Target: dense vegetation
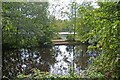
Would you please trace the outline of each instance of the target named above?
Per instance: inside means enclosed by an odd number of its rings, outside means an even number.
[[[21,53],[21,49],[29,49],[28,52],[32,48],[38,46],[43,46],[47,44],[51,43],[51,38],[52,38],[54,33],[53,29],[50,25],[50,19],[48,15],[48,4],[47,2],[43,3],[34,3],[28,2],[30,3],[16,2],[3,2],[2,5],[2,35],[3,35],[2,37],[3,41],[2,39],[3,52],[2,56],[3,60],[3,66],[2,70],[3,72],[3,76],[5,76],[9,78],[12,78],[22,72],[22,66],[20,66],[24,63],[22,59],[21,60],[22,55],[19,53]],[[28,63],[29,63],[33,62],[32,58],[31,60],[30,58]],[[31,57],[34,53],[33,54],[29,54]],[[15,68],[17,67],[17,71]],[[18,66],[16,66],[17,64]],[[28,68],[29,70],[29,67]],[[15,70],[12,70],[13,69]]]
[[[52,39],[53,33],[52,28],[50,26],[50,21],[48,17],[48,4],[47,2],[43,3],[24,3],[20,2],[22,3],[16,2],[15,3],[9,2],[4,2],[3,4],[2,2],[2,7],[3,13],[2,17],[3,17],[2,21],[3,25],[2,29],[3,31],[3,46],[8,47],[19,48],[28,47],[36,45],[43,45],[48,43],[46,42],[50,42],[51,37]]]
[[[90,46],[88,46],[88,52],[90,51],[94,51],[99,55],[96,57],[92,57],[90,58],[92,61],[87,70],[86,70],[81,74],[76,76],[73,72],[70,76],[63,76],[49,75],[49,73],[40,72],[39,70],[33,69],[34,72],[33,75],[26,75],[22,74],[17,76],[17,79],[23,79],[26,77],[32,79],[39,79],[44,78],[42,79],[51,78],[51,79],[56,78],[101,78],[99,79],[105,78],[109,78],[107,79],[114,78],[119,79],[120,77],[119,73],[120,73],[120,22],[120,2],[98,2],[98,4],[99,8],[95,8],[90,4],[92,3],[85,3],[76,8],[78,9],[77,10],[76,21],[71,21],[75,19],[73,17],[69,20],[63,20],[65,21],[55,19],[51,17],[48,17],[47,9],[48,5],[47,3],[42,4],[40,3],[3,3],[3,21],[2,19],[3,26],[2,31],[3,29],[3,46],[7,47],[19,48],[23,48],[35,45],[44,45],[50,43],[51,40],[54,36],[54,32],[59,31],[71,31],[73,26],[69,26],[73,24],[72,23],[76,25],[77,37],[82,43],[86,42],[90,44]],[[64,25],[63,28],[59,26]]]
[[[98,2],[99,8],[95,8],[95,9],[88,4],[89,5],[81,6],[79,9],[78,13],[80,18],[77,18],[78,22],[77,23],[78,36],[80,37],[80,40],[84,41],[88,41],[88,42],[93,44],[87,48],[90,48],[87,50],[96,50],[99,55],[99,56],[95,58],[90,58],[94,60],[88,69],[85,75],[89,77],[98,77],[102,75],[103,76],[110,78],[116,78],[120,77],[119,75],[120,71],[118,68],[120,68],[120,60],[119,62],[120,54],[120,19],[120,2],[114,2],[116,3],[108,2],[104,2],[106,3]]]

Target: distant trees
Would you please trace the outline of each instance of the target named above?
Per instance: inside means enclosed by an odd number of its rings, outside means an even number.
[[[48,3],[46,2],[33,3],[33,2],[26,3],[20,2],[3,2],[2,5],[2,11],[3,9],[2,16],[2,22],[3,28],[2,26],[3,36],[3,44],[4,46],[9,45],[11,45],[13,47],[26,47],[28,46],[39,45],[37,44],[41,45],[41,44],[43,45],[49,43],[53,35],[52,27],[48,24],[50,24],[50,19],[48,17]]]
[[[94,8],[90,3],[82,5],[78,7],[79,9],[77,10],[76,21],[74,21],[75,17],[71,17],[71,13],[67,13],[70,18],[70,20],[58,20],[53,16],[49,16],[48,18],[47,8],[48,10],[48,3],[26,3],[20,2],[22,3],[3,2],[2,5],[2,11],[3,9],[2,16],[2,22],[3,28],[2,26],[3,36],[3,46],[7,46],[17,48],[26,47],[36,45],[44,45],[49,43],[53,36],[55,31],[57,32],[60,31],[73,31],[73,24],[76,25],[77,37],[83,42],[87,42],[92,44],[88,47],[88,50],[95,50],[98,54],[99,55],[95,58],[90,58],[94,60],[87,70],[85,74],[88,77],[99,77],[103,76],[108,78],[110,77],[114,78],[118,78],[120,77],[119,73],[120,73],[119,67],[120,68],[119,58],[120,58],[120,8],[120,1],[118,2],[108,2],[102,3],[104,2],[98,2],[98,4],[99,8]]]

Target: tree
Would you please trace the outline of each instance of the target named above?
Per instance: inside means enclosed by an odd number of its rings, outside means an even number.
[[[113,2],[115,3],[109,2],[104,2],[106,3],[100,2],[98,3],[99,7],[100,8],[94,8],[91,6],[90,5],[86,6],[81,6],[79,9],[79,18],[77,20],[80,22],[77,22],[78,35],[80,39],[84,42],[88,40],[89,43],[92,43],[92,45],[88,47],[90,51],[91,50],[96,50],[98,54],[99,54],[97,58],[94,58],[94,60],[90,67],[88,68],[88,72],[87,76],[92,76],[93,78],[94,73],[97,72],[99,74],[99,73],[108,78],[110,77],[114,78],[118,78],[120,76],[118,75],[120,71],[118,69],[120,66],[120,62],[118,65],[118,59],[120,56],[119,57],[120,47],[120,37],[119,39],[120,32],[119,34],[120,28],[120,22],[119,15],[120,9],[119,2]],[[99,75],[96,75],[97,76],[99,77]]]
[[[3,26],[2,31],[3,29],[3,46],[6,46],[7,44],[13,46],[11,47],[17,48],[26,47],[36,45],[44,45],[44,43],[49,42],[52,37],[53,33],[51,26],[49,26],[49,21],[50,21],[48,17],[47,8],[48,10],[48,4],[47,2],[39,3],[31,3],[33,2],[26,3],[14,2],[16,3],[8,2],[4,2],[2,6],[3,12],[3,21],[2,19]]]
[[[35,52],[40,58],[40,52],[36,53],[37,49],[34,53],[32,49],[33,49],[33,46],[41,46],[48,44],[53,36],[53,30],[51,26],[48,24],[50,24],[50,20],[49,20],[47,11],[48,9],[48,3],[46,2],[40,3],[36,3],[28,2],[30,3],[16,2],[3,2],[2,5],[2,26],[3,24],[2,30],[3,34],[2,38],[3,44],[2,43],[3,48],[2,56],[3,66],[2,70],[3,72],[3,76],[5,76],[11,79],[19,74],[23,72],[23,68],[22,66],[26,60],[26,63],[30,64],[32,66],[30,66],[25,70],[29,69],[28,70],[32,67],[33,69],[33,65],[38,66],[38,62],[37,64],[35,60],[33,60],[34,54]],[[29,60],[25,59],[23,61],[23,55],[25,55],[28,54],[29,56]],[[50,49],[46,50],[50,52]],[[22,54],[23,53],[25,54]],[[27,74],[27,71],[26,72]],[[28,72],[29,74],[29,71]]]

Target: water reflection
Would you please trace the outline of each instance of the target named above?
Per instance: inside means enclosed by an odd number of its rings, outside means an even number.
[[[7,77],[11,78],[18,75],[19,74],[23,72],[26,74],[28,74],[32,73],[31,69],[34,68],[36,68],[42,71],[49,72],[52,74],[67,75],[69,75],[70,69],[73,65],[74,63],[74,71],[77,75],[81,70],[85,70],[83,69],[87,68],[89,62],[89,58],[91,55],[94,56],[97,54],[92,55],[93,53],[94,52],[90,52],[86,54],[85,54],[87,50],[87,46],[85,45],[78,45],[74,46],[70,45],[60,45],[58,46],[49,47],[39,48],[25,49],[15,50],[3,51],[3,75]]]
[[[53,74],[67,75],[69,75],[69,68],[73,63],[73,53],[72,48],[68,47],[70,46],[60,45],[62,46],[54,46],[54,48],[56,55],[55,57],[56,61],[53,66],[52,64],[50,67],[50,73]]]

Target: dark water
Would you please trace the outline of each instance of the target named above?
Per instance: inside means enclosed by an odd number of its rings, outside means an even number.
[[[70,45],[55,45],[57,46],[49,47],[40,47],[29,49],[12,50],[6,51],[3,52],[3,76],[5,76],[11,78],[15,77],[16,76],[21,73],[29,74],[32,73],[31,69],[34,68],[36,68],[42,71],[48,72],[52,74],[69,75],[70,70],[71,69],[69,68],[74,66],[74,73],[77,74],[81,71],[87,68],[87,67],[90,63],[89,58],[91,56],[95,57],[96,56],[95,52],[89,53],[85,52],[87,51],[87,46],[85,45],[78,45],[74,46]]]

